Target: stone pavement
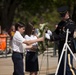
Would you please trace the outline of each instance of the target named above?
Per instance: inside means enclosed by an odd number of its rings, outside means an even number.
[[[52,53],[49,52],[47,56],[47,54],[46,50],[44,54],[41,54],[38,56],[39,60],[39,64],[40,72],[39,70],[38,75],[47,75],[45,74],[52,75],[56,75],[54,74],[55,72],[57,67],[58,57],[56,56],[57,57],[52,57]],[[0,75],[12,75],[13,71],[13,64],[11,58],[11,54],[10,57],[8,56],[5,58],[6,57],[0,58]],[[76,62],[74,59],[74,66],[76,69]],[[29,73],[25,72],[25,75],[29,75]],[[25,56],[24,58],[24,64],[25,64]],[[25,65],[24,65],[24,69],[25,69]]]

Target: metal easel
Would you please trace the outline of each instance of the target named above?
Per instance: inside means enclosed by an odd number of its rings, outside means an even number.
[[[64,75],[66,75],[66,66],[67,54],[67,50],[69,50],[75,60],[76,60],[76,58],[72,51],[67,42],[68,42],[68,36],[70,32],[69,33],[69,29],[67,29],[66,38],[62,51],[59,61],[59,63],[58,63],[55,75],[57,75],[60,64],[64,53],[65,51],[65,55],[64,68]]]

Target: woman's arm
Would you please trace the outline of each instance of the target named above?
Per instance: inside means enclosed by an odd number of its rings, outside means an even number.
[[[42,38],[38,38],[34,40],[24,40],[26,41],[22,42],[28,45],[32,44],[36,42],[44,41],[44,37],[40,37]]]
[[[30,49],[34,46],[30,45],[26,45],[25,49],[26,48]]]

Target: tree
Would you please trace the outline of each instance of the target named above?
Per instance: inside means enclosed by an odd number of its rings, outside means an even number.
[[[55,23],[54,24],[58,22],[59,18],[58,19],[58,14],[56,10],[57,10],[57,8],[63,5],[68,5],[69,7],[70,12],[72,12],[71,15],[72,13],[72,18],[75,22],[76,21],[75,16],[76,18],[76,0],[71,1],[73,0],[63,0],[65,1],[57,0],[43,0],[45,1],[41,0],[30,0],[32,1],[28,0],[0,0],[0,25],[2,25],[2,29],[6,28],[8,30],[11,26],[13,21],[17,22],[18,21],[25,21],[25,19],[28,19],[33,21],[33,20],[37,22],[41,20],[42,17],[45,21],[46,22],[47,21],[53,23],[51,24]],[[52,28],[51,26],[50,28]]]
[[[76,0],[74,0],[73,12],[72,18],[74,22],[75,21],[76,24]]]
[[[16,9],[21,2],[23,0],[0,0],[0,23],[2,27],[2,29],[5,29],[5,27],[7,31],[11,26],[13,21],[13,20],[15,12]]]

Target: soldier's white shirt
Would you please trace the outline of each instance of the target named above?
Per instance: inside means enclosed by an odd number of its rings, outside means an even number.
[[[23,45],[22,45],[25,40],[22,35],[21,35],[19,31],[16,31],[13,37],[12,46],[13,51],[17,52],[22,53],[24,52]]]

